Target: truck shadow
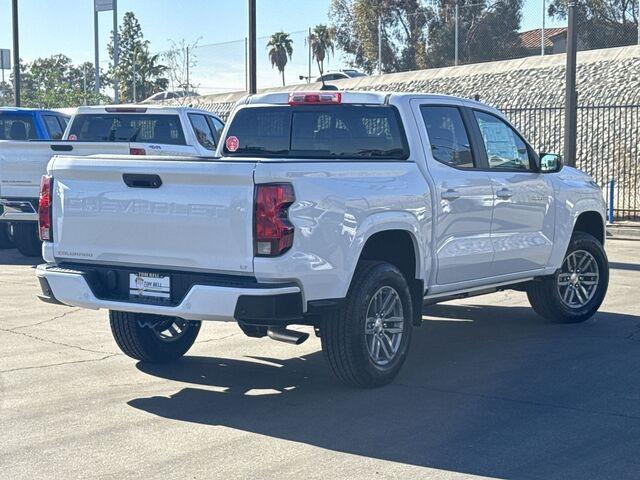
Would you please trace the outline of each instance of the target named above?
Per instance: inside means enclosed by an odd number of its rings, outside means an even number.
[[[0,249],[0,265],[24,265],[28,266],[30,265],[34,266],[43,263],[42,258],[38,257],[27,257],[22,255],[17,249],[13,248],[14,249]]]
[[[531,479],[637,478],[640,460],[636,453],[640,445],[640,317],[604,312],[583,325],[554,325],[538,319],[529,308],[463,305],[439,305],[426,310],[428,321],[414,333],[411,356],[394,384],[376,390],[358,390],[341,386],[330,376],[320,352],[284,360],[268,358],[235,359],[188,357],[170,366],[137,364],[142,373],[189,384],[167,397],[136,398],[128,402],[130,406],[166,418],[208,425],[217,425],[362,456],[470,474],[504,478]]]

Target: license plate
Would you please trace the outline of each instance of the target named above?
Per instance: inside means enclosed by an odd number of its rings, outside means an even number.
[[[138,272],[130,274],[130,295],[140,297],[149,297],[170,299],[170,277],[159,274],[153,273]]]

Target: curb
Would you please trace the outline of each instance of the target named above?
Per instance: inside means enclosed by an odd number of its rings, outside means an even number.
[[[640,228],[636,227],[630,227],[610,225],[606,228],[607,234],[607,239],[614,240],[629,240],[640,241]]]

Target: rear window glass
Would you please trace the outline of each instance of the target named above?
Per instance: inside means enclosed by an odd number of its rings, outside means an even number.
[[[136,114],[116,114],[109,113],[105,114],[78,114],[72,122],[69,132],[69,139],[74,140],[92,142],[135,142],[177,145],[185,145],[185,139],[178,115]]]
[[[0,140],[30,140],[38,138],[33,121],[32,117],[24,115],[15,115],[8,113],[0,113]]]
[[[397,111],[391,106],[358,105],[344,104],[324,106],[285,106],[248,108],[238,111],[229,127],[227,138],[236,137],[237,141],[231,142],[233,151],[228,149],[229,142],[225,142],[224,152],[229,155],[237,155],[334,159],[407,159],[408,149]]]

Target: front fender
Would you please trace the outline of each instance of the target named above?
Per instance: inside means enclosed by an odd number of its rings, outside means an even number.
[[[549,264],[554,270],[560,267],[565,255],[578,218],[584,212],[597,212],[600,216],[604,226],[606,222],[606,205],[601,191],[597,184],[585,173],[566,166],[554,181],[554,187],[556,198],[556,220],[554,248]]]

